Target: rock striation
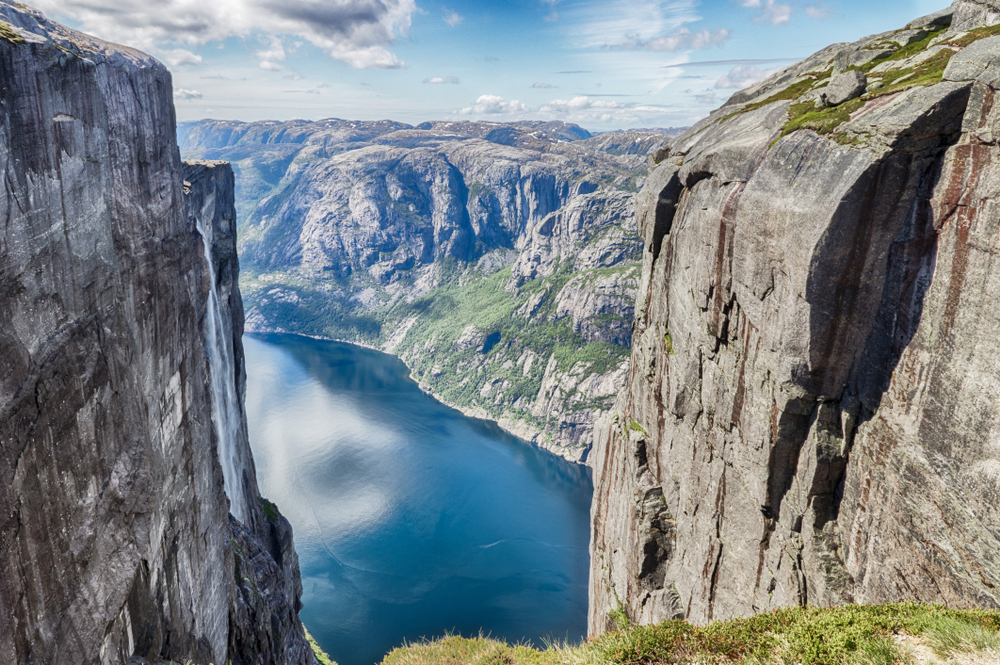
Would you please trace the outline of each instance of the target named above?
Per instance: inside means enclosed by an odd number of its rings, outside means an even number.
[[[149,56],[66,29],[18,3],[0,0],[0,158],[5,182],[0,197],[0,409],[0,649],[0,662],[108,664],[170,661],[311,664],[314,660],[297,618],[301,588],[289,525],[274,508],[260,500],[243,419],[240,434],[226,445],[234,451],[241,477],[228,491],[246,505],[241,524],[230,517],[213,415],[204,329],[210,285],[215,281],[234,374],[225,378],[241,396],[245,384],[232,170],[223,164],[182,165],[177,147],[170,74]],[[207,263],[199,225],[211,234]]]
[[[593,440],[593,421],[611,405],[622,384],[630,340],[640,243],[633,217],[633,197],[645,179],[647,154],[662,148],[668,137],[653,130],[592,135],[578,126],[561,123],[428,122],[413,126],[388,121],[364,122],[331,119],[319,121],[259,122],[202,121],[180,125],[180,144],[185,155],[231,160],[236,170],[242,223],[240,244],[250,331],[287,331],[364,343],[400,355],[426,390],[468,413],[499,421],[505,428],[571,459],[585,460]]]
[[[963,2],[895,31],[831,47],[746,90],[676,140],[647,181],[636,211],[645,244],[627,388],[599,429],[593,459],[595,478],[589,631],[597,634],[613,627],[612,612],[622,611],[634,622],[647,623],[677,616],[701,623],[792,605],[921,600],[963,607],[1000,607],[999,429],[1000,349],[997,342],[1000,238],[997,233],[1000,107],[995,104],[1000,57],[1000,14],[993,2]],[[867,92],[827,109],[816,102],[843,63],[853,63],[867,78]]]

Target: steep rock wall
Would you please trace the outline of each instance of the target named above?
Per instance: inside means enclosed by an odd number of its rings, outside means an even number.
[[[593,634],[612,628],[615,609],[644,624],[676,616],[699,622],[751,614],[780,606],[916,600],[1000,608],[1000,536],[997,433],[1000,356],[995,331],[1000,273],[994,263],[998,252],[996,95],[1000,50],[996,27],[969,31],[967,2],[955,4],[962,26],[947,29],[953,11],[942,12],[898,30],[826,50],[751,88],[675,141],[670,156],[651,174],[637,212],[645,243],[628,388],[601,426],[594,454],[595,484],[589,629]],[[813,106],[839,68],[853,61],[868,76],[867,90],[837,110]]]
[[[251,507],[245,524],[231,526],[212,420],[203,329],[210,269],[218,272],[224,314],[236,342],[242,330],[231,172],[228,167],[192,166],[187,202],[176,140],[170,75],[163,66],[141,53],[68,30],[17,3],[0,2],[0,161],[5,179],[0,198],[0,432],[0,648],[0,661],[12,663],[124,663],[129,660],[255,663],[312,663],[298,619],[298,572],[288,524],[274,511],[270,520],[261,507],[245,433],[234,443],[243,461],[242,491]],[[213,230],[212,265],[205,264],[202,240],[195,230],[197,220]],[[237,343],[234,382],[242,389],[242,355]],[[256,557],[244,565],[239,555],[252,549]]]

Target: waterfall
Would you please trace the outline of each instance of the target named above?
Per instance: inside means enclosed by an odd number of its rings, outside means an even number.
[[[234,356],[231,334],[227,336],[227,330],[222,317],[214,265],[211,254],[211,242],[203,227],[199,216],[196,223],[197,229],[201,236],[210,279],[210,286],[206,313],[205,346],[209,368],[212,403],[212,417],[218,441],[218,456],[223,471],[225,491],[230,500],[230,511],[241,523],[246,521],[246,509],[242,481],[242,474],[237,461],[237,445],[242,434],[242,420],[235,380]]]

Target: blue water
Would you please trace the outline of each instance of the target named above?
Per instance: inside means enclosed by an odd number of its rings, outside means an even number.
[[[250,436],[262,493],[275,502],[293,525],[304,590],[301,618],[315,638],[340,665],[370,665],[404,642],[440,636],[448,631],[475,636],[479,631],[512,641],[529,640],[539,646],[546,637],[579,641],[586,632],[589,512],[593,486],[589,469],[563,461],[508,434],[491,423],[466,417],[421,392],[399,359],[352,345],[285,335],[245,336],[248,371],[247,404]]]

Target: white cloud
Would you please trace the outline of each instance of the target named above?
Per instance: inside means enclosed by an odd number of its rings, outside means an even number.
[[[695,95],[695,100],[702,104],[713,104],[716,99],[716,92],[707,92],[707,93]]]
[[[628,108],[635,105],[610,101],[600,100],[595,100],[587,96],[578,96],[568,100],[554,100],[543,106],[539,110],[543,113],[566,113],[575,112],[592,109],[619,109]]]
[[[174,91],[175,98],[184,101],[188,101],[202,98],[204,96],[198,91],[179,88]]]
[[[741,65],[733,68],[730,72],[718,79],[715,85],[715,89],[742,89],[765,78],[776,70],[767,70],[758,68],[752,65]]]
[[[786,23],[790,20],[792,13],[792,7],[788,4],[780,3],[775,0],[742,0],[741,5],[746,8],[751,8],[760,10],[752,20],[756,22],[778,25]]]
[[[452,10],[448,9],[443,9],[443,19],[445,23],[452,27],[456,27],[463,22],[464,18],[456,12]]]
[[[809,4],[804,7],[805,13],[812,18],[819,20],[823,20],[833,17],[833,12],[825,6],[825,2],[820,1]]]
[[[695,50],[724,45],[733,33],[730,29],[722,28],[715,30],[704,29],[696,31],[683,27],[666,36],[647,39],[643,39],[636,35],[630,35],[628,40],[613,47],[624,50],[646,50],[664,52],[674,52],[684,50]]]
[[[323,50],[332,57],[358,68],[374,67],[389,68],[401,67],[403,63],[388,49],[396,37],[407,35],[416,8],[415,0],[212,0],[159,0],[154,3],[147,0],[34,0],[33,5],[55,18],[64,17],[78,23],[82,30],[108,40],[151,51],[183,45],[196,46],[233,37],[246,37],[259,33],[274,35],[293,35]]]
[[[523,113],[529,110],[527,106],[517,100],[513,100],[508,102],[502,97],[494,95],[481,95],[473,106],[464,108],[459,112],[464,115],[479,114],[504,114]]]
[[[184,49],[168,50],[160,51],[158,55],[171,67],[176,67],[184,65],[197,65],[201,64],[203,60],[201,56]]]
[[[559,17],[557,12],[555,9],[555,5],[559,3],[562,0],[541,0],[541,2],[549,7],[550,13],[544,17],[544,20],[552,22],[557,21]]]
[[[537,82],[532,85],[532,88],[539,89],[549,89],[557,87],[548,83]]]
[[[567,25],[567,32],[581,48],[617,48],[624,44],[637,43],[646,43],[676,32],[684,25],[702,19],[695,10],[698,4],[697,0],[585,0],[566,10],[564,20]]]
[[[286,53],[282,41],[276,37],[272,37],[267,48],[262,49],[255,51],[255,56],[260,59],[259,68],[269,71],[277,71],[283,68],[277,63],[286,61]]]
[[[424,79],[422,83],[433,84],[459,84],[460,82],[458,78],[454,76],[448,76],[446,77],[432,77]]]

